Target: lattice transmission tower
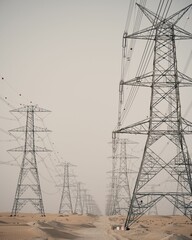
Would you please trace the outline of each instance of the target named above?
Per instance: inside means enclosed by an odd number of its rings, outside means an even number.
[[[74,211],[74,213],[83,214],[83,208],[82,197],[81,182],[77,182],[77,186],[76,199]]]
[[[47,129],[35,126],[35,114],[42,112],[51,112],[35,105],[27,105],[27,106],[17,109],[10,111],[17,113],[26,113],[26,126],[17,128],[9,131],[15,133],[19,133],[23,132],[25,135],[25,141],[24,146],[8,150],[14,152],[23,152],[23,157],[20,170],[16,191],[13,205],[12,209],[11,216],[16,216],[25,205],[29,202],[43,217],[45,214],[42,196],[41,190],[38,170],[37,166],[36,153],[39,152],[48,152],[47,148],[36,146],[35,141],[35,132],[51,132]]]
[[[119,129],[113,133],[113,137],[120,134],[146,134],[147,137],[139,170],[125,224],[125,228],[128,229],[130,225],[136,221],[151,208],[161,200],[169,202],[182,212],[186,216],[192,220],[192,162],[188,153],[188,149],[184,135],[187,134],[192,134],[192,123],[181,117],[180,87],[187,87],[192,86],[192,79],[179,71],[177,69],[176,46],[176,40],[181,40],[192,39],[192,34],[179,27],[177,24],[183,16],[192,6],[192,4],[168,17],[163,17],[154,13],[141,5],[137,5],[143,13],[148,19],[151,22],[152,26],[129,35],[126,32],[123,37],[125,42],[130,38],[137,39],[142,39],[154,42],[153,70],[152,71],[127,81],[121,81],[122,87],[126,86],[147,87],[151,88],[150,113],[149,118]],[[169,187],[170,188],[163,191],[158,189],[153,193],[148,185],[158,181],[167,174],[173,181]],[[166,153],[160,154],[161,145],[167,143]]]
[[[82,189],[82,204],[83,214],[88,214],[88,200],[87,197],[88,199],[87,190],[86,189]]]
[[[130,205],[131,197],[130,184],[129,179],[131,171],[128,167],[128,164],[131,159],[136,158],[136,157],[127,153],[127,146],[131,144],[136,144],[136,142],[131,141],[127,139],[122,139],[118,138],[115,142],[112,143],[116,145],[115,147],[113,146],[114,150],[112,159],[113,163],[111,184],[110,195],[109,194],[110,199],[107,204],[109,204],[108,209],[110,206],[110,212],[107,213],[107,215],[125,215],[127,214],[128,206]]]
[[[109,185],[109,192],[107,196],[106,211],[106,215],[108,216],[112,215],[116,215],[115,205],[116,199],[117,177],[117,172],[116,168],[117,164],[117,155],[118,143],[117,145],[118,139],[112,139],[112,169],[110,173],[111,173],[111,177],[110,179],[111,181]]]
[[[61,198],[59,210],[59,214],[71,214],[73,213],[73,209],[71,195],[71,186],[72,186],[70,182],[70,173],[69,169],[71,165],[69,162],[65,162],[64,165],[63,185],[63,186]]]
[[[89,193],[87,196],[88,210],[88,214],[93,214],[93,199],[91,195]]]

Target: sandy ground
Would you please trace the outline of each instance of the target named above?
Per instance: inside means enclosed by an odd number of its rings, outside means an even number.
[[[188,240],[192,239],[192,221],[191,221],[187,218],[183,216],[143,216],[134,224],[130,226],[130,230],[128,231],[122,231],[114,230],[114,233],[116,237],[117,235],[117,239],[121,240],[125,239],[134,240],[140,240],[138,239],[147,240]],[[109,218],[110,219],[110,223],[112,226],[117,225],[121,225],[125,222],[125,218],[121,216],[114,216]]]
[[[87,240],[126,240],[124,239],[133,240],[187,240],[192,239],[192,222],[185,217],[181,216],[144,216],[136,223],[132,225],[129,231],[114,230],[112,229],[114,225],[122,225],[124,222],[124,217],[120,216],[107,217],[103,216],[99,217],[91,216],[81,216],[77,215],[63,216],[59,216],[56,214],[47,214],[46,218],[35,214],[21,214],[16,217],[10,217],[8,213],[0,213],[0,240],[58,240],[62,239]]]
[[[8,213],[0,213],[0,240],[37,240],[70,239],[77,239],[81,235],[77,232],[82,229],[88,229],[94,227],[93,223],[96,221],[96,217],[90,216],[82,216],[76,215],[64,216],[60,216],[56,214],[47,214],[46,217],[42,217],[36,214],[21,214],[15,217],[10,217]]]

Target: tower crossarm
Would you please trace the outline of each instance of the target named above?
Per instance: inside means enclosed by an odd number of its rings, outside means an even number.
[[[149,27],[136,32],[129,35],[122,36],[125,38],[139,39],[150,40],[154,40],[155,36],[155,34],[151,34],[156,30],[155,26],[151,27]]]
[[[149,72],[147,73],[124,82],[122,80],[121,84],[123,85],[132,86],[146,87],[150,87],[152,86],[152,82],[153,72]],[[170,81],[170,78],[175,74],[169,70],[171,69],[167,69],[167,71],[162,71],[162,73],[154,75],[158,79],[164,78],[165,79],[164,82],[160,81],[157,81],[156,83],[156,87],[166,87],[164,88],[171,87],[175,87],[175,81]],[[179,84],[179,87],[192,87],[192,78],[191,78],[183,73],[182,73],[178,71],[178,79],[177,84]]]
[[[34,125],[34,129],[30,129],[29,127],[28,132],[51,132],[51,130],[46,129],[48,128],[43,128],[35,126]],[[24,127],[21,127],[9,130],[9,132],[25,132],[26,131],[26,127],[22,126]]]
[[[115,140],[115,144],[123,144],[121,143],[130,144],[137,144],[138,142],[130,140],[131,139],[126,139],[116,138]]]
[[[167,18],[165,19],[161,16],[156,14],[143,6],[139,4],[137,4],[137,5],[144,14],[153,25],[155,20],[158,23],[163,21],[164,23],[169,22],[170,24],[170,22],[175,25],[192,6],[192,4],[191,4],[184,8],[173,14]]]
[[[175,40],[181,40],[192,39],[192,34],[189,32],[183,29],[178,26],[174,26],[174,30],[175,32],[173,38],[174,36]]]
[[[139,122],[128,126],[124,128],[122,128],[113,132],[114,136],[115,135],[118,133],[122,133],[137,134],[147,134],[148,132],[149,123],[149,119],[145,119],[145,120]]]
[[[154,73],[151,72],[147,73],[143,75],[139,76],[125,82],[122,82],[123,85],[137,86],[150,87],[152,85],[152,81],[151,81],[153,74]]]
[[[37,105],[30,105],[26,106],[16,109],[9,111],[12,112],[25,112],[29,111],[36,112],[52,112],[49,110],[47,110],[43,108],[41,108]]]
[[[48,150],[48,149],[44,147],[44,148],[36,146],[33,148],[30,147],[32,146],[26,146],[28,147],[22,146],[19,147],[7,150],[9,152],[51,152],[51,150]]]
[[[137,159],[139,158],[135,156],[130,154],[126,154],[125,157],[125,158],[132,159]],[[120,158],[122,156],[120,154],[116,154],[116,158]]]
[[[175,39],[176,40],[183,40],[192,39],[192,34],[185,30],[184,30],[177,26],[175,26],[174,31],[174,36],[173,35],[169,34],[165,34],[165,31],[168,29],[166,25],[164,26],[154,26],[146,28],[142,30],[136,32],[132,34],[124,36],[124,38],[142,39],[145,40],[155,40],[156,34],[156,29],[161,28],[162,28],[162,34],[158,33],[159,34],[158,37],[159,40],[170,40],[174,37]]]
[[[137,4],[141,10],[153,25],[142,30],[141,30],[129,35],[125,34],[123,37],[124,39],[129,38],[140,39],[151,40],[155,40],[157,36],[159,40],[170,40],[174,37],[176,41],[177,40],[192,39],[192,34],[181,28],[176,25],[178,22],[182,17],[192,6],[192,4],[191,4],[179,11],[169,17],[165,19],[156,14],[142,6],[138,4]],[[174,36],[173,35],[166,32],[170,27],[174,27]],[[161,29],[161,31],[156,34],[156,29]]]
[[[163,130],[156,129],[160,123],[157,120],[157,125],[154,125],[152,129],[148,129],[149,125],[149,119],[145,119],[145,120],[135,123],[123,128],[117,130],[113,132],[113,134],[114,136],[119,133],[134,134],[148,134],[149,132],[149,131],[154,134],[162,136],[166,134],[167,135],[175,135],[177,131],[178,130],[170,129],[172,130],[166,129],[161,129]],[[181,132],[185,134],[192,134],[192,123],[189,121],[183,118],[181,118],[182,120],[182,127]],[[165,122],[165,118],[164,120],[163,118],[161,122]]]

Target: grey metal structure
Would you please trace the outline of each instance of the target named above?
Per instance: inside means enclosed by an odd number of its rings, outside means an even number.
[[[125,225],[126,229],[137,220],[151,208],[161,200],[165,199],[172,204],[186,216],[192,220],[192,162],[189,155],[187,146],[184,134],[192,134],[192,123],[181,117],[180,87],[187,87],[192,86],[192,79],[179,71],[177,68],[176,47],[175,40],[181,40],[192,39],[192,34],[188,32],[176,25],[183,16],[192,6],[192,4],[170,16],[165,18],[157,15],[143,6],[137,5],[151,23],[152,26],[129,35],[126,32],[123,37],[125,42],[130,38],[149,40],[154,41],[154,49],[153,70],[143,75],[127,81],[121,81],[121,87],[128,86],[148,87],[151,89],[150,112],[149,118],[119,129],[113,132],[113,138],[120,134],[146,134],[147,136],[143,154],[139,171],[136,181]],[[169,175],[176,184],[168,191],[160,191],[152,192],[148,185],[152,183],[157,176],[165,173]],[[159,155],[159,147],[164,143],[169,141],[167,154]],[[175,186],[179,184],[180,187]]]
[[[76,196],[76,200],[75,204],[74,213],[83,214],[83,209],[82,198],[81,183],[82,182],[77,182],[77,190],[76,194],[77,194]]]
[[[11,112],[25,113],[27,114],[26,121],[26,126],[17,128],[9,131],[15,133],[21,133],[21,132],[25,133],[25,142],[24,146],[8,150],[8,151],[19,152],[23,152],[23,159],[21,165],[15,196],[11,214],[11,216],[16,216],[20,211],[28,202],[32,204],[39,213],[43,216],[45,216],[45,214],[42,196],[39,177],[36,156],[36,152],[45,152],[50,151],[45,148],[40,147],[36,146],[35,141],[35,132],[50,132],[50,130],[35,126],[34,122],[35,118],[35,113],[46,112],[51,112],[35,105],[28,105],[19,109],[11,110]]]
[[[87,202],[88,210],[88,214],[93,214],[93,199],[91,195],[89,194],[87,194]]]
[[[107,205],[108,209],[110,204],[110,209],[107,210],[110,211],[106,214],[108,215],[125,215],[127,214],[128,206],[130,205],[131,197],[129,178],[130,169],[128,169],[128,161],[136,157],[133,156],[127,153],[127,146],[130,144],[136,144],[136,142],[131,141],[127,139],[122,139],[118,138],[113,144],[115,145],[113,154],[114,154],[112,158],[113,164],[111,184],[110,195],[107,197],[111,198],[108,201]]]
[[[88,202],[87,198],[88,194],[87,196],[87,190],[86,189],[82,189],[82,204],[83,214],[88,214]]]
[[[119,160],[120,160],[118,176],[117,182],[116,193],[115,210],[117,214],[121,215],[125,215],[127,211],[127,209],[130,203],[131,197],[129,184],[128,177],[127,161],[126,144],[126,139],[121,139],[120,148],[120,153]]]
[[[72,201],[71,197],[70,184],[70,175],[69,170],[70,164],[69,162],[65,162],[64,165],[64,171],[63,182],[63,186],[61,198],[59,210],[59,214],[72,214],[73,212]]]
[[[116,197],[117,189],[117,168],[116,170],[117,162],[117,155],[118,143],[118,139],[113,139],[112,146],[112,164],[111,177],[111,181],[109,187],[109,194],[107,196],[106,211],[106,215],[110,216],[111,215],[116,215],[116,207],[115,209],[116,204],[115,204],[117,196]]]

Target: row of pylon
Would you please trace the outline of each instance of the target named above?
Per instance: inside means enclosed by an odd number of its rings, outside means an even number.
[[[87,189],[81,187],[84,185],[80,182],[74,183],[73,179],[72,181],[73,176],[70,172],[70,167],[73,166],[69,162],[65,162],[64,165],[64,177],[63,182],[62,193],[59,210],[59,214],[65,215],[72,214],[84,214],[101,215],[101,213],[97,205],[92,196],[88,193]],[[73,198],[73,192],[75,193]],[[75,201],[72,200],[74,199]]]
[[[19,109],[11,110],[12,113],[26,114],[26,126],[10,130],[11,134],[21,133],[23,132],[25,136],[25,140],[24,145],[7,151],[12,152],[20,152],[23,154],[17,186],[13,205],[11,213],[11,216],[16,216],[22,209],[25,205],[30,204],[35,208],[37,212],[44,216],[45,216],[45,212],[44,207],[41,189],[38,169],[36,155],[36,153],[43,152],[47,152],[51,151],[43,147],[43,148],[36,145],[35,134],[37,132],[50,132],[47,128],[43,128],[35,126],[35,114],[42,112],[51,112],[47,110],[42,108],[41,108],[36,105],[28,105]],[[81,189],[81,182],[75,183],[75,181],[71,182],[70,177],[71,177],[69,169],[71,163],[65,162],[64,167],[63,184],[61,194],[61,198],[59,210],[59,214],[87,214],[100,215],[99,209],[96,203],[91,195],[87,193],[86,189]],[[72,195],[74,195],[75,204],[73,204],[73,200]]]

